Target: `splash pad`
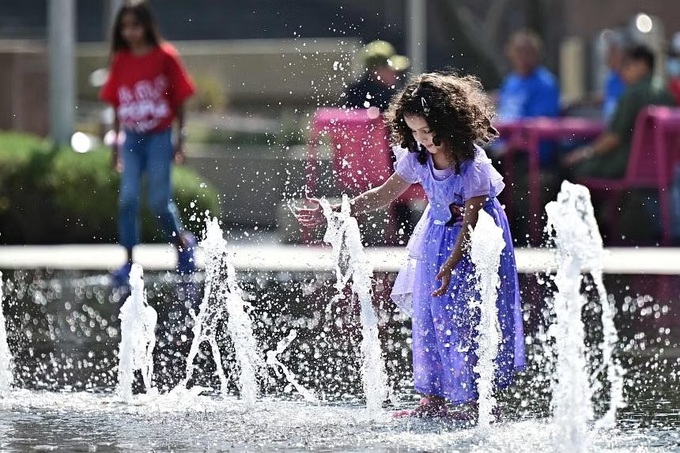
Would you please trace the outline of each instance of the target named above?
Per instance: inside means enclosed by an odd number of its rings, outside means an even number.
[[[327,451],[460,450],[536,451],[571,446],[584,451],[613,451],[674,445],[677,415],[655,425],[644,405],[678,407],[666,399],[674,387],[675,362],[657,353],[647,376],[644,366],[621,377],[616,368],[624,342],[612,340],[611,307],[597,283],[597,268],[590,292],[573,260],[557,253],[558,272],[541,277],[550,294],[546,303],[544,325],[527,332],[529,368],[509,391],[496,396],[482,380],[490,374],[480,366],[480,411],[498,404],[505,416],[494,424],[481,416],[478,427],[434,420],[392,420],[390,411],[414,405],[417,398],[410,389],[409,324],[388,302],[390,275],[375,274],[367,287],[363,278],[371,272],[346,227],[352,218],[340,212],[336,230],[342,232],[336,254],[337,270],[236,274],[213,223],[213,242],[201,244],[216,260],[207,259],[204,281],[197,279],[198,293],[167,275],[145,273],[146,301],[158,311],[153,381],[158,393],[138,390],[127,403],[116,396],[118,357],[116,351],[120,342],[118,311],[125,298],[85,275],[57,275],[39,271],[19,272],[4,281],[9,344],[14,355],[14,383],[0,402],[0,433],[11,446],[73,449],[178,450],[323,450]],[[559,343],[561,307],[567,298],[576,300],[578,310],[565,316],[569,338],[582,340],[576,351]],[[621,310],[642,317],[662,313],[642,298],[627,298]],[[574,400],[559,395],[577,391],[584,382],[589,386],[581,406],[563,407]],[[644,377],[662,373],[668,387],[657,387],[655,400]],[[479,364],[492,368],[494,336],[489,336]],[[490,272],[481,272],[480,294],[493,294],[494,281]],[[629,404],[625,409],[616,395],[625,382]],[[578,357],[574,369],[559,364],[572,353]],[[563,444],[565,432],[569,432],[574,443]],[[192,345],[203,337],[209,347]],[[636,362],[627,355],[625,364],[633,368]],[[480,305],[492,309],[483,296]],[[379,383],[374,394],[372,388],[367,382]],[[589,352],[594,344],[599,352]]]

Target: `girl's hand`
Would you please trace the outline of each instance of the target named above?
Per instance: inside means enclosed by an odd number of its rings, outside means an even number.
[[[432,292],[432,296],[436,297],[441,296],[445,294],[449,286],[453,271],[453,268],[448,259],[442,266],[439,271],[435,278],[437,281],[441,281],[441,284],[439,288]]]
[[[183,145],[180,141],[175,147],[174,152],[174,161],[176,164],[181,165],[185,163],[186,159],[186,158]]]
[[[324,216],[318,200],[313,198],[309,198],[306,200],[314,206],[312,207],[296,207],[292,208],[293,214],[301,225],[308,228],[313,228],[323,224],[327,221]]]
[[[440,287],[432,292],[432,296],[440,296],[446,293],[454,270],[464,255],[467,251],[470,240],[470,233],[477,223],[479,212],[488,198],[486,195],[469,198],[465,203],[462,213],[462,226],[451,254],[444,263],[436,276],[436,280],[441,282]]]
[[[113,170],[119,173],[121,173],[123,169],[123,166],[121,158],[120,160],[119,152],[117,144],[114,143],[112,146],[112,153],[111,166]]]

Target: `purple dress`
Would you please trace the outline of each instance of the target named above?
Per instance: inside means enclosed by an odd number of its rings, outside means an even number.
[[[430,155],[426,164],[419,164],[416,154],[396,148],[397,161],[394,169],[405,181],[421,184],[426,192],[429,203],[408,244],[409,258],[397,276],[391,297],[401,309],[412,317],[412,341],[415,390],[421,394],[441,396],[454,403],[465,403],[477,400],[475,364],[476,360],[475,328],[480,315],[469,307],[469,301],[477,297],[474,280],[474,267],[468,255],[464,256],[455,268],[447,293],[439,298],[430,295],[440,284],[434,279],[441,266],[451,254],[462,225],[462,211],[466,201],[473,197],[485,195],[489,197],[483,208],[502,229],[506,245],[502,252],[500,263],[500,284],[497,303],[501,336],[501,342],[496,361],[496,387],[505,387],[511,384],[515,371],[522,368],[525,363],[523,330],[518,281],[513,245],[506,215],[496,198],[504,187],[502,177],[493,167],[483,150],[477,147],[474,159],[461,164],[460,175],[450,170],[447,175],[435,169]]]

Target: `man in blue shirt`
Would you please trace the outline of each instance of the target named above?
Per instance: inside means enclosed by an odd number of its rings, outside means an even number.
[[[507,54],[512,67],[512,72],[505,77],[499,92],[497,102],[497,110],[500,120],[507,121],[537,117],[555,117],[559,115],[560,109],[560,95],[558,83],[554,75],[546,68],[540,64],[542,45],[540,38],[534,33],[530,31],[519,31],[512,36],[507,47]],[[540,155],[541,166],[555,165],[554,147],[547,143],[541,145]]]

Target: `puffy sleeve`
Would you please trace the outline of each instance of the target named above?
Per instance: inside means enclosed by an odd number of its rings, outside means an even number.
[[[106,81],[102,87],[99,94],[99,98],[115,107],[117,107],[119,103],[118,94],[118,82],[117,77],[120,58],[120,54],[116,53],[113,57],[110,65],[108,69],[108,73]]]
[[[422,166],[418,161],[416,153],[409,152],[407,149],[399,147],[393,147],[393,151],[396,160],[394,167],[395,172],[403,179],[411,184],[421,182],[421,177],[419,171]]]
[[[194,84],[189,75],[186,71],[181,61],[179,54],[175,48],[168,43],[163,43],[163,49],[166,55],[166,69],[169,82],[169,90],[168,97],[173,108],[177,108],[188,98],[194,94],[195,90]]]
[[[505,186],[503,179],[499,172],[494,168],[489,159],[476,159],[470,163],[465,173],[463,192],[465,201],[474,197],[483,196],[496,197],[502,191]]]

